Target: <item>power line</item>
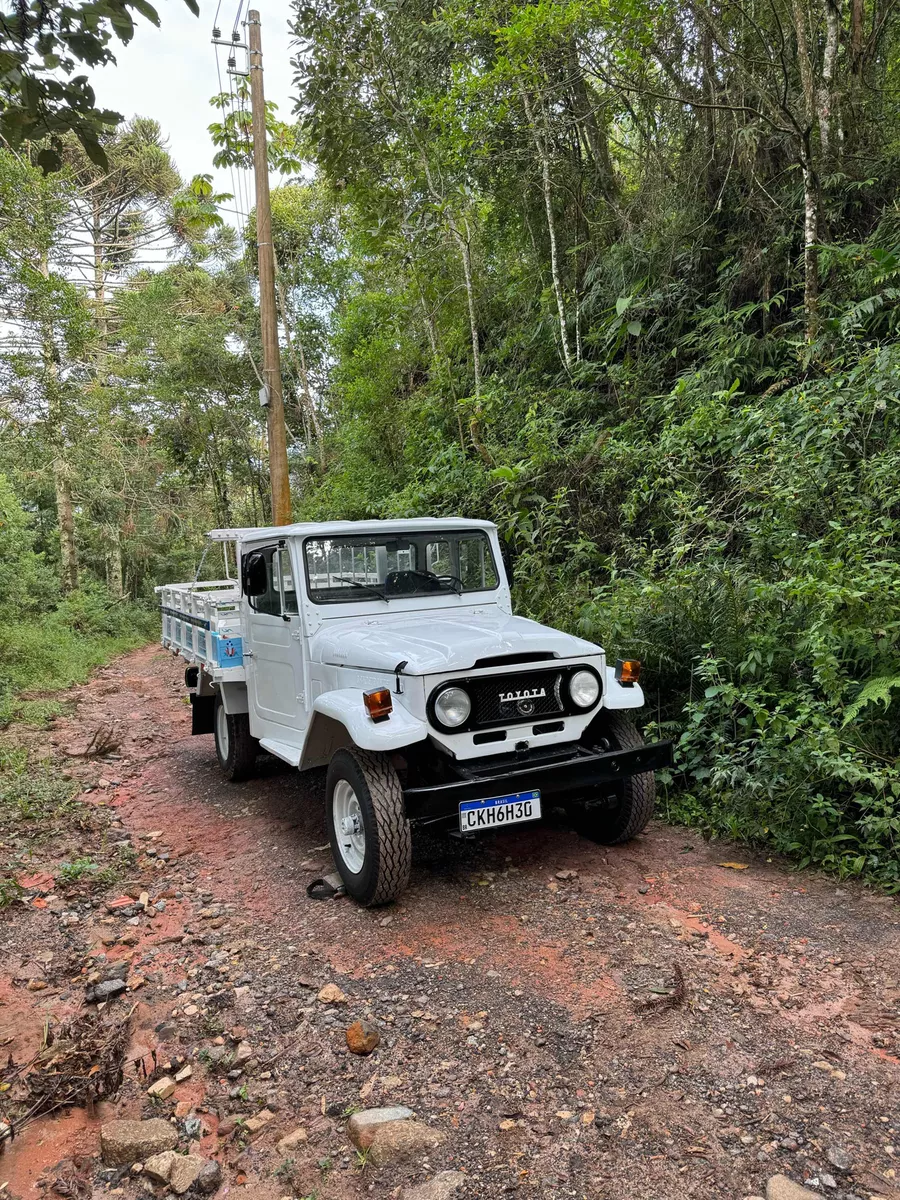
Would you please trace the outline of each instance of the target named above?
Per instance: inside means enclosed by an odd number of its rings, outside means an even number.
[[[232,187],[235,203],[239,206],[238,211],[240,216],[240,199],[235,179],[234,166],[229,155],[229,168],[231,177]],[[222,84],[218,45],[214,45],[215,58],[219,89],[219,96],[224,97],[224,89]],[[225,149],[227,154],[227,118],[223,102],[220,110],[222,114],[223,127],[225,131],[226,143]],[[221,7],[221,0],[219,0],[219,7]]]

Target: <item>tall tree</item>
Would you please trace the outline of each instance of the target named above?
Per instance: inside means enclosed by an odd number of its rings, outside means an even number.
[[[113,48],[116,39],[126,45],[135,34],[134,12],[159,26],[157,11],[144,0],[22,0],[0,16],[0,137],[15,150],[31,142],[41,142],[37,158],[43,170],[57,170],[61,164],[65,135],[72,132],[95,163],[105,166],[106,158],[102,140],[123,119],[120,114],[97,107],[94,91],[85,75],[74,75],[80,64],[90,68],[116,63]],[[184,0],[194,15],[199,15],[197,0]]]

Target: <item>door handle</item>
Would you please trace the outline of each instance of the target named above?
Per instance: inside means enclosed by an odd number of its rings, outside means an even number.
[[[248,658],[252,658],[254,655],[254,651],[251,649],[243,649],[243,657]]]

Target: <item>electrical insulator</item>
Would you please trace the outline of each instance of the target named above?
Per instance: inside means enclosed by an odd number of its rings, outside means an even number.
[[[239,43],[241,34],[235,29],[232,34],[232,41],[235,43]]]
[[[221,39],[221,30],[216,26],[213,30],[213,39]]]
[[[230,68],[236,68],[236,59],[234,55],[228,56],[227,65]]]

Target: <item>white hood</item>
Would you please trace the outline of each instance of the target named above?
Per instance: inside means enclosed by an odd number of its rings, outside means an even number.
[[[524,618],[508,615],[497,610],[489,614],[457,613],[446,617],[435,612],[330,621],[311,638],[310,650],[313,660],[328,664],[376,670],[391,670],[406,659],[405,673],[420,675],[470,670],[479,659],[495,656],[545,652],[563,660],[602,653],[601,648],[591,643]]]

